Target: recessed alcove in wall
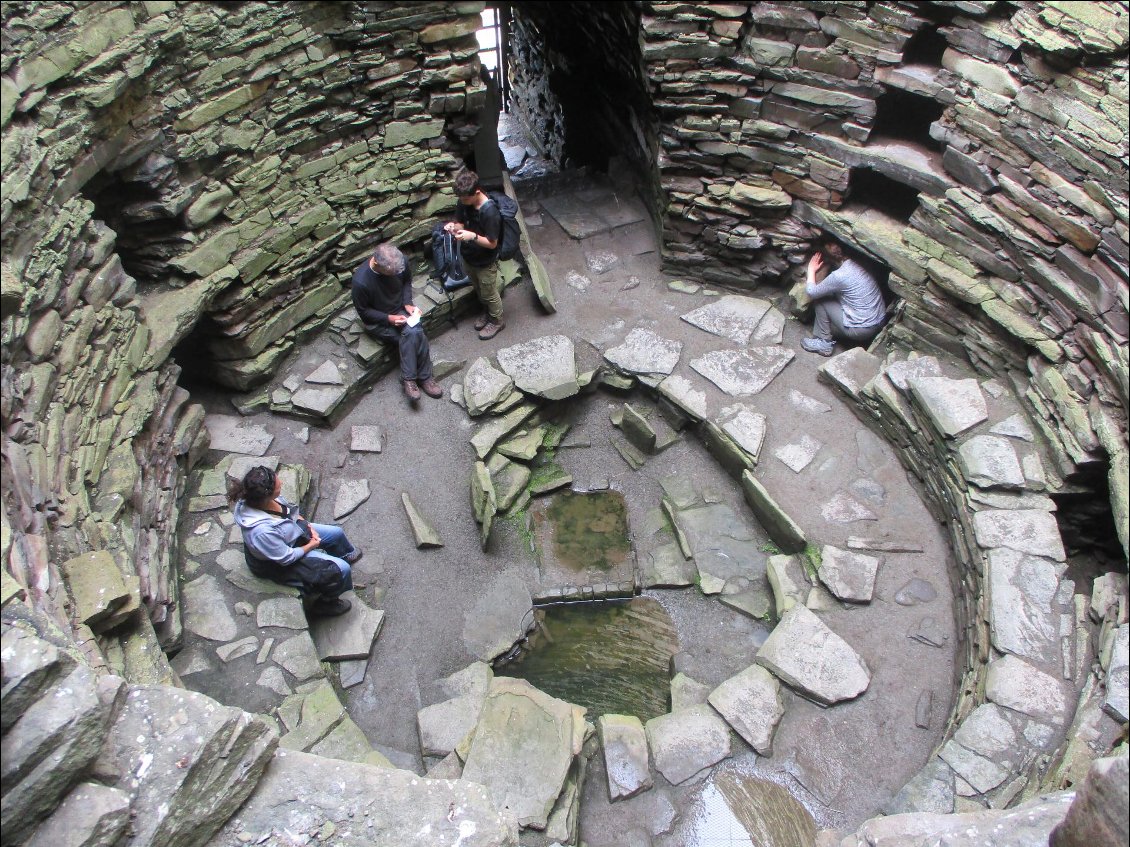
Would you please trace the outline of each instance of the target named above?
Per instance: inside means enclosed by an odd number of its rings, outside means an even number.
[[[874,141],[880,138],[908,141],[939,152],[943,151],[943,145],[930,136],[930,125],[942,117],[945,108],[943,104],[930,97],[894,87],[888,87],[876,101],[876,112],[871,137]]]
[[[906,223],[918,206],[918,191],[914,188],[885,175],[871,168],[858,167],[851,170],[847,198],[853,207],[864,207],[876,210],[887,216]]]
[[[928,26],[920,30],[907,42],[902,51],[903,65],[926,65],[940,67],[942,56],[949,45],[944,35],[934,26]]]
[[[176,162],[160,154],[151,154],[140,162],[118,171],[101,171],[88,182],[82,193],[95,205],[95,217],[100,218],[116,233],[116,248],[124,270],[141,283],[158,283],[167,280],[169,259],[184,253],[190,244],[179,216],[194,198],[180,183]]]

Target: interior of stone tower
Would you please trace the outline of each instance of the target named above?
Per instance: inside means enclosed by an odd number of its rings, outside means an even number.
[[[1130,668],[1130,194],[1130,8],[1125,1],[593,3],[4,0],[0,62],[0,359],[3,769],[1,847],[470,846],[707,847],[1128,843]],[[306,519],[342,527],[355,550],[348,612],[326,617],[312,592],[251,574],[231,486],[262,465]],[[434,271],[433,228],[456,215],[455,177],[464,169],[517,202],[518,252],[497,262],[504,323],[493,338],[471,328],[484,312],[474,285],[446,289]],[[378,340],[353,303],[353,276],[385,242],[404,253],[441,397],[408,400],[397,349]],[[874,340],[811,353],[810,257],[832,240],[880,290],[885,310]]]

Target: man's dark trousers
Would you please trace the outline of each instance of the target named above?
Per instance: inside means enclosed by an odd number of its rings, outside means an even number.
[[[397,346],[399,350],[402,379],[424,381],[433,376],[429,340],[420,325],[402,328],[388,325],[366,330],[370,336],[387,344]]]

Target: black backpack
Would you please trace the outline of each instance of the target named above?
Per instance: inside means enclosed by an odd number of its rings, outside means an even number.
[[[516,201],[504,193],[500,192],[488,192],[488,196],[498,205],[502,221],[502,226],[497,253],[497,259],[502,260],[512,259],[519,252],[521,234],[517,216],[519,207]]]
[[[433,228],[431,244],[432,258],[435,270],[434,274],[445,291],[452,291],[469,285],[471,281],[464,268],[459,243],[453,234],[444,231],[444,224],[440,223]]]

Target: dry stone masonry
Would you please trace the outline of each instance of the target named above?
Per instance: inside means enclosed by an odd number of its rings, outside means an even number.
[[[393,363],[348,309],[348,275],[381,239],[409,252],[428,331],[471,308],[468,290],[449,298],[427,282],[422,249],[433,222],[454,204],[451,176],[471,148],[488,95],[477,61],[481,2],[5,2],[0,77],[0,308],[0,559],[3,581],[3,847],[62,843],[184,845],[327,843],[508,845],[575,841],[585,772],[601,741],[613,801],[653,791],[653,771],[674,785],[731,756],[733,742],[771,756],[784,683],[823,705],[854,699],[868,690],[872,670],[816,613],[838,599],[867,605],[888,556],[913,542],[853,535],[842,547],[810,542],[758,465],[777,460],[799,475],[825,446],[801,435],[768,455],[757,396],[794,358],[781,344],[788,308],[763,295],[793,290],[788,306],[803,315],[802,264],[821,232],[855,246],[891,292],[890,322],[872,349],[843,352],[821,371],[868,427],[894,447],[952,542],[960,677],[941,745],[877,819],[819,842],[851,845],[928,836],[950,842],[1126,841],[1126,752],[1108,749],[1129,715],[1127,550],[1130,546],[1128,101],[1130,20],[1125,3],[1006,2],[512,4],[511,111],[538,153],[553,162],[635,173],[645,202],[618,202],[588,231],[585,203],[544,202],[572,238],[654,226],[673,292],[723,285],[729,293],[681,317],[718,343],[684,363],[734,399],[721,410],[681,371],[682,345],[655,327],[634,327],[597,370],[577,372],[575,338],[550,334],[472,362],[452,396],[477,422],[472,497],[486,550],[493,521],[572,481],[561,467],[530,465],[561,442],[542,406],[597,388],[647,388],[647,400],[619,407],[620,456],[641,469],[684,432],[696,432],[740,488],[776,548],[755,582],[725,570],[728,557],[753,541],[733,512],[664,484],[669,533],[638,565],[644,586],[695,584],[749,616],[781,620],[750,666],[714,688],[676,676],[670,713],[648,721],[595,715],[475,664],[444,681],[445,700],[418,713],[421,749],[437,761],[425,779],[392,766],[348,715],[335,685],[359,684],[383,621],[379,596],[355,597],[347,626],[307,625],[295,591],[249,576],[224,498],[226,483],[257,463],[276,467],[296,503],[313,487],[308,471],[269,454],[272,435],[231,415],[207,416],[180,383],[183,372],[238,391],[238,412],[274,411],[325,426]],[[488,662],[524,635],[513,627],[535,598],[505,569],[484,587],[462,633],[472,655]],[[595,244],[567,285],[581,293],[615,273],[617,254]],[[820,507],[832,524],[874,519],[866,492],[837,492]],[[554,295],[522,221],[524,262],[547,313]],[[368,497],[368,480],[342,480],[333,512],[346,516]],[[419,547],[442,545],[424,510],[403,495]],[[1087,593],[1071,564],[1081,552],[1104,564]],[[353,451],[380,452],[381,431],[352,432]],[[946,638],[925,619],[908,637],[938,647]],[[508,724],[537,727],[522,750]],[[305,344],[319,345],[313,366],[294,363]],[[232,454],[211,468],[200,464],[209,448]],[[234,679],[253,660],[254,679]]]

